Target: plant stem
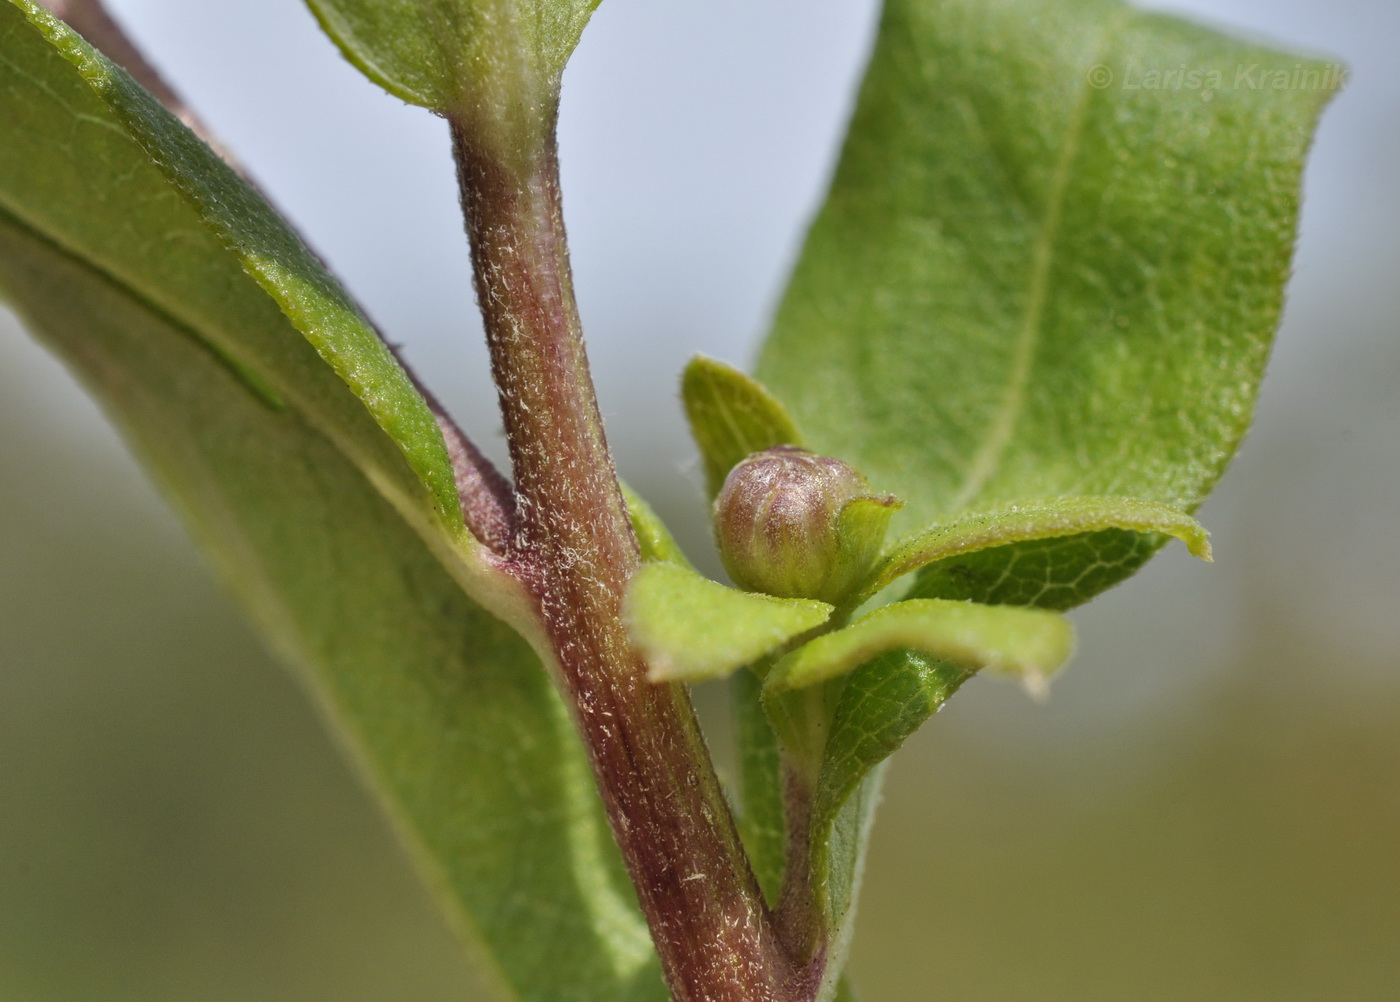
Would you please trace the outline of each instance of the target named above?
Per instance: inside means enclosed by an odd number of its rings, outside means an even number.
[[[822,966],[827,936],[821,920],[822,914],[817,902],[815,875],[813,870],[812,831],[813,781],[784,756],[782,775],[786,844],[785,854],[786,868],[775,920],[785,948],[789,955]]]
[[[473,142],[474,130],[454,119],[453,143],[475,274],[511,454],[516,492],[515,534],[510,552],[522,578],[535,595],[610,821],[653,935],[669,987],[678,1002],[790,1002],[805,999],[780,944],[743,850],[688,698],[682,686],[647,683],[644,664],[631,648],[619,615],[625,588],[640,559],[607,447],[586,360],[570,275],[561,209],[556,151],[552,137],[531,154],[494,155]]]

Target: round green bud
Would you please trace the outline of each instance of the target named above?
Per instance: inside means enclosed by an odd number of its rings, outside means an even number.
[[[865,478],[847,463],[791,446],[779,446],[749,456],[731,470],[713,508],[714,529],[721,558],[728,573],[740,588],[781,597],[811,598],[838,605],[860,582],[878,557],[889,518],[901,505],[894,497],[873,495]]]

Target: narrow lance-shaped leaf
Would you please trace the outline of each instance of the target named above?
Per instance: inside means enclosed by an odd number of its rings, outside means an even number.
[[[492,603],[498,595],[482,556],[462,524],[456,477],[435,417],[413,383],[338,285],[254,190],[126,75],[45,11],[26,0],[0,4],[1,78],[8,98],[0,104],[0,206],[36,231],[103,270],[199,337],[248,381],[295,407],[351,456],[380,491],[434,544],[456,554],[451,566],[479,599]],[[520,628],[529,628],[528,612],[492,605]]]
[[[1245,432],[1280,309],[1295,232],[1301,163],[1320,109],[1340,79],[1335,68],[1234,41],[1201,27],[1106,0],[887,0],[878,41],[828,201],[814,223],[757,374],[792,411],[814,449],[844,458],[907,502],[903,531],[1029,497],[1104,495],[1136,497],[1192,512],[1216,481]],[[1201,71],[1204,88],[1129,88],[1125,74],[1185,65]],[[1157,545],[1124,547],[1119,534],[1114,573],[1086,580],[1068,604],[1085,600],[1135,569]],[[1253,85],[1236,77],[1239,66],[1258,66]]]

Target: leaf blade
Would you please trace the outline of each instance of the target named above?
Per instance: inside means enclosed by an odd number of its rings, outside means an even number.
[[[779,660],[765,680],[766,696],[819,686],[891,651],[909,650],[974,669],[987,669],[1027,677],[1047,678],[1068,659],[1073,649],[1073,631],[1065,618],[1044,610],[930,599],[910,599],[877,609],[842,629],[816,638]]]
[[[271,207],[216,154],[138,84],[63,24],[33,3],[22,3],[30,20],[106,104],[111,115],[139,145],[220,242],[234,254],[244,270],[281,309],[341,380],[355,392],[379,425],[400,448],[410,466],[430,490],[444,524],[452,524],[457,513],[455,478],[436,421],[420,393],[345,291]]]
[[[404,100],[445,114],[480,99],[492,80],[508,76],[534,77],[533,85],[557,88],[558,76],[600,0],[354,0],[307,0],[308,7],[348,60],[378,85]]]
[[[1209,562],[1213,558],[1207,532],[1194,518],[1170,506],[1134,498],[1069,496],[1029,501],[992,510],[962,516],[952,522],[936,526],[898,544],[877,569],[863,591],[867,598],[902,576],[930,565],[962,556],[1009,545],[1099,532],[1110,529],[1171,536],[1183,541],[1192,555]]]
[[[729,588],[678,564],[660,562],[643,565],[635,574],[626,595],[623,617],[631,639],[650,665],[649,681],[698,681],[720,678],[755,661],[786,642],[823,624],[834,609],[831,605],[813,600],[781,598]]]
[[[697,355],[687,365],[682,373],[681,395],[691,433],[700,451],[705,470],[708,495],[711,501],[718,495],[730,470],[751,454],[782,445],[802,447],[802,435],[783,405],[757,381],[735,368],[715,359]]]
[[[1257,62],[1268,70],[1319,65],[1233,41],[1180,21],[1134,11],[1115,0],[995,0],[890,0],[831,194],[813,227],[758,367],[758,375],[787,403],[816,450],[846,459],[908,502],[905,526],[920,526],[1030,496],[1105,494],[1139,497],[1192,512],[1215,482],[1244,434],[1280,308],[1294,234],[1302,156],[1328,90],[1267,91],[1233,85],[1236,64]],[[1100,64],[1117,69],[1185,65],[1225,75],[1221,89],[1094,87],[1089,76]]]

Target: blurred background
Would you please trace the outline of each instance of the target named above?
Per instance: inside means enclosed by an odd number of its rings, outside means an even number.
[[[1190,0],[1172,8],[1350,64],[1353,81],[1326,114],[1311,163],[1295,281],[1254,433],[1202,518],[1213,533],[1218,562],[1203,566],[1171,547],[1133,581],[1078,613],[1082,651],[1045,706],[989,679],[972,684],[896,758],[874,845],[852,966],[865,1002],[930,998],[1014,1002],[1165,1000],[1400,1000],[1400,196],[1400,7],[1391,0]],[[480,997],[465,959],[290,675],[268,658],[111,431],[65,373],[0,311],[0,1000],[446,1001]],[[561,141],[577,282],[603,407],[624,476],[654,501],[696,557],[708,552],[697,465],[683,430],[673,377],[693,351],[748,363],[824,184],[874,26],[873,0],[605,0],[567,74]],[[110,0],[132,33],[312,240],[479,442],[504,452],[474,312],[442,122],[381,94],[340,59],[294,0]]]

